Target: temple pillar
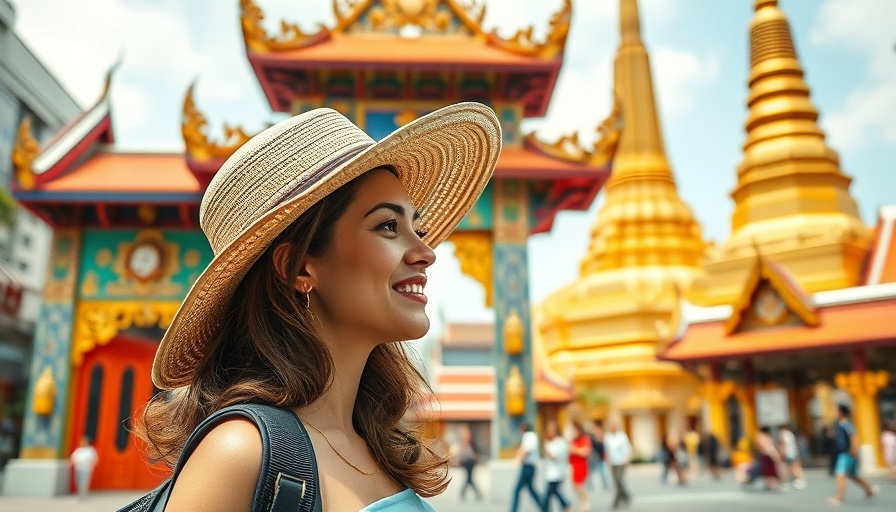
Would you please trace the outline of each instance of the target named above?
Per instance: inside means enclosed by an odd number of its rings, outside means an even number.
[[[721,382],[721,374],[720,363],[716,362],[709,363],[710,373],[710,378],[703,385],[702,394],[707,403],[710,430],[716,435],[721,446],[731,446],[730,431],[726,408],[726,401],[732,393],[734,389],[734,383],[729,381]]]
[[[68,493],[69,485],[68,447],[66,441],[72,373],[70,350],[74,320],[81,231],[76,229],[62,229],[54,232],[42,305],[35,332],[21,448],[21,458],[10,461],[6,468],[3,487],[5,495],[51,496]]]
[[[491,494],[493,502],[502,503],[511,494],[520,467],[512,458],[520,442],[519,426],[525,420],[535,429],[538,417],[533,392],[532,340],[528,288],[527,242],[529,231],[529,200],[526,183],[515,179],[495,179],[494,184],[493,222],[494,246],[493,302],[496,317],[495,328],[495,373],[496,391],[495,414],[492,420],[492,461],[489,465],[492,485]]]
[[[754,439],[757,431],[756,401],[755,396],[756,387],[755,383],[754,368],[752,360],[745,360],[742,367],[744,383],[744,396],[741,405],[743,414],[744,430],[745,436],[749,439]]]
[[[887,371],[867,371],[867,366],[864,362],[864,352],[858,359],[854,357],[854,371],[846,373],[838,373],[835,377],[835,382],[837,387],[849,393],[853,399],[852,419],[856,427],[860,445],[860,459],[865,461],[874,460],[877,467],[883,464],[883,456],[880,442],[881,428],[877,403],[877,395],[879,390],[887,385],[890,376]]]
[[[531,329],[528,282],[527,245],[529,230],[529,199],[526,184],[520,180],[510,179],[495,180],[494,225],[494,261],[501,263],[494,266],[494,306],[496,317],[496,401],[495,434],[493,444],[493,457],[498,458],[509,458],[513,456],[520,440],[519,427],[523,421],[528,421],[530,425],[535,425],[536,409],[532,390],[534,385],[531,354]],[[515,366],[518,370],[524,384],[521,399],[524,410],[519,414],[508,411],[509,400],[506,384]],[[521,349],[509,354],[505,342],[505,333],[508,319],[516,315],[522,327],[521,340]]]

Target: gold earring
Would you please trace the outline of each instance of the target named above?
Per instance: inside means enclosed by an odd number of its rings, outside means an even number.
[[[305,292],[306,298],[305,302],[305,306],[307,310],[310,310],[310,294],[313,288],[309,286]]]

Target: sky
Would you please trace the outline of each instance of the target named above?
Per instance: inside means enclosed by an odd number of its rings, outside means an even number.
[[[17,34],[83,107],[97,100],[107,68],[121,58],[111,93],[116,144],[123,149],[182,151],[180,120],[183,97],[190,83],[196,81],[195,100],[210,122],[212,136],[220,136],[224,123],[241,126],[251,134],[285,117],[271,112],[247,60],[239,26],[239,0],[90,0],[15,0]],[[728,237],[733,203],[729,195],[736,183],[736,168],[742,156],[748,73],[748,27],[753,14],[753,0],[640,0],[642,36],[649,53],[666,151],[681,195],[701,223],[705,239],[721,243]],[[829,144],[840,155],[842,170],[854,179],[851,189],[866,224],[875,224],[878,207],[896,203],[896,4],[889,0],[780,0],[779,5],[789,18],[797,50]],[[613,59],[619,43],[618,0],[573,0],[573,18],[563,63],[546,118],[525,121],[523,131],[535,131],[546,141],[576,130],[585,145],[593,139],[595,127],[610,113]],[[561,212],[551,233],[532,236],[529,243],[530,295],[533,304],[575,280],[603,194],[587,212]],[[462,274],[449,243],[436,248],[439,260],[429,274],[430,314],[441,321],[489,321],[494,314],[484,306],[482,286]],[[534,25],[536,35],[544,35],[551,14],[562,6],[562,0],[485,0],[487,10],[484,25],[508,37],[524,26]],[[308,32],[320,23],[333,26],[331,0],[255,0],[266,14],[270,33],[281,19],[297,23]]]

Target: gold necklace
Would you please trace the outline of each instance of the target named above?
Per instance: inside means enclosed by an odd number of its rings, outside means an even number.
[[[321,435],[325,440],[329,446],[345,463],[349,465],[357,471],[362,474],[368,476],[372,476],[378,474],[379,466],[377,465],[376,469],[372,472],[366,472],[361,469],[357,466],[344,457],[333,445],[328,438],[322,431],[306,420],[302,420],[305,424],[311,427]]]

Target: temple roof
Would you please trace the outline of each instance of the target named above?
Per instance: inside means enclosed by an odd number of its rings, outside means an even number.
[[[486,6],[478,0],[332,0],[336,23],[332,28],[321,24],[313,34],[302,31],[297,24],[281,21],[279,35],[270,35],[263,25],[265,15],[254,0],[241,0],[241,24],[248,57],[272,108],[277,111],[291,111],[293,99],[319,96],[320,73],[335,70],[449,71],[484,72],[506,76],[501,94],[521,95],[527,116],[544,116],[560,68],[571,18],[571,0],[562,0],[562,6],[550,19],[548,32],[543,40],[533,38],[533,27],[520,30],[511,38],[501,37],[496,30],[488,32],[482,26]]]
[[[689,318],[687,332],[681,339],[670,345],[660,357],[665,360],[684,362],[697,362],[755,357],[760,355],[779,354],[802,351],[830,351],[853,347],[865,347],[891,343],[896,336],[896,324],[880,320],[896,316],[896,282],[814,293],[810,298],[818,319],[817,327],[809,327],[802,325],[783,325],[771,328],[737,332],[729,335],[726,329],[731,307],[698,308],[710,313],[698,318]]]
[[[879,220],[875,234],[870,257],[866,269],[865,284],[871,285],[896,282],[896,237],[893,232],[896,228],[896,204],[880,208]]]

